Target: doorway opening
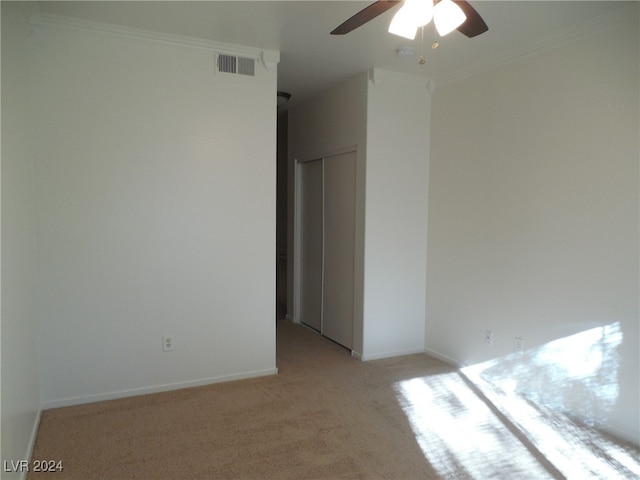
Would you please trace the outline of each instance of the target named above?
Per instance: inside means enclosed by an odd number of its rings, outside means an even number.
[[[287,251],[288,243],[287,239],[288,211],[288,183],[289,179],[288,170],[288,110],[279,110],[277,114],[277,144],[276,148],[277,158],[276,195],[276,321],[289,317],[287,308],[288,298],[287,292],[288,288],[288,273],[289,261],[287,257]]]

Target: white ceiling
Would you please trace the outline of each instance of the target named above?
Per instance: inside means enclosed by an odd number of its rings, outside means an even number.
[[[431,24],[425,31],[424,54],[427,64],[418,66],[417,59],[423,50],[419,35],[411,42],[387,33],[387,27],[398,6],[345,36],[331,36],[329,32],[356,12],[374,2],[370,1],[252,1],[236,0],[232,1],[171,1],[39,2],[40,13],[62,15],[160,32],[206,39],[220,42],[280,51],[281,59],[278,68],[278,89],[292,93],[292,103],[296,103],[346,78],[374,67],[430,77],[438,83],[443,83],[539,50],[559,41],[575,37],[634,12],[637,18],[637,2],[591,1],[499,1],[473,0],[469,1],[489,25],[489,31],[471,40],[456,31],[441,39],[438,50],[430,50],[434,33]],[[416,57],[401,59],[396,54],[396,49],[403,46],[412,46],[416,51]]]

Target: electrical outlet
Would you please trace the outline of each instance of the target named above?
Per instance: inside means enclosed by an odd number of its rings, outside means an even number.
[[[523,352],[524,350],[524,341],[523,339],[519,337],[515,337],[514,340],[514,351],[517,352]]]
[[[162,348],[163,352],[173,351],[175,348],[175,343],[174,336],[172,335],[166,335],[162,336],[163,344]]]
[[[485,332],[484,343],[488,345],[493,345],[494,337],[494,332],[491,330],[486,330]]]

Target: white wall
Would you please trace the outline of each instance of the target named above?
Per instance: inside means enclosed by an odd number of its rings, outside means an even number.
[[[119,35],[45,24],[37,26],[30,40],[31,83],[38,208],[38,277],[42,400],[47,407],[275,373],[275,213],[276,159],[276,69],[256,64],[256,77],[214,73],[215,57],[212,49]],[[161,352],[161,337],[169,333],[175,337],[175,352]]]
[[[472,364],[510,354],[516,335],[524,339],[529,364],[517,367],[531,370],[525,378],[559,380],[518,385],[523,392],[545,399],[550,398],[577,416],[600,423],[623,437],[639,442],[639,250],[639,133],[638,20],[637,3],[628,21],[559,46],[553,50],[437,89],[434,94],[429,208],[427,328],[426,341],[429,350],[461,364]],[[616,348],[617,340],[600,336],[600,344],[581,358],[581,376],[589,362],[597,368],[589,378],[570,378],[576,345],[565,347],[553,365],[538,368],[547,343],[596,328],[602,334],[615,330],[617,324],[622,331],[622,344]],[[604,392],[616,396],[605,414],[593,419],[585,407]],[[484,345],[485,328],[495,331],[495,345]],[[607,345],[614,350],[605,357],[599,356]],[[511,382],[520,381],[513,370]]]
[[[293,222],[295,217],[293,206],[295,199],[294,189],[296,160],[306,160],[334,153],[348,147],[356,147],[356,236],[354,324],[353,351],[359,355],[362,351],[363,242],[364,228],[364,191],[366,151],[366,131],[367,75],[363,73],[347,80],[309,101],[290,110],[288,122],[289,128],[289,192],[288,199],[290,206],[288,217],[289,227],[288,258],[293,260],[295,247]],[[295,312],[293,301],[295,294],[292,281],[288,295],[289,303],[288,312]],[[289,274],[293,280],[294,272],[292,267]]]
[[[28,32],[27,24],[28,10],[26,4],[1,2],[2,26],[2,83],[1,176],[2,207],[1,214],[2,284],[1,303],[2,307],[1,336],[1,389],[2,461],[13,462],[29,459],[38,423],[40,407],[36,345],[35,274],[35,205],[33,163],[28,147],[31,137],[28,130],[27,50]],[[22,475],[3,472],[2,478],[18,478]]]
[[[425,305],[427,237],[427,194],[428,190],[430,93],[428,79],[374,69],[369,83],[367,109],[367,143],[364,296],[364,339],[363,360],[424,351]]]

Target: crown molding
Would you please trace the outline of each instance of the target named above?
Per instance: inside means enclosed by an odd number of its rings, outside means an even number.
[[[571,42],[621,26],[627,23],[638,22],[639,16],[638,2],[630,1],[629,5],[619,8],[592,21],[578,28],[570,29],[551,37],[541,37],[538,42],[518,51],[507,54],[500,58],[485,62],[479,62],[466,65],[447,74],[435,78],[437,86],[441,86],[456,82],[480,73],[492,70],[533,57],[546,51],[550,51]]]
[[[275,68],[280,60],[280,51],[254,48],[193,37],[164,33],[100,22],[91,21],[52,14],[43,14],[36,11],[29,21],[30,26],[34,28],[61,28],[136,40],[149,41],[164,44],[198,49],[213,52],[229,54],[251,58],[258,60],[268,69]]]
[[[25,3],[29,17],[30,18],[40,15],[40,10],[39,3],[36,1],[27,1],[23,3]]]

